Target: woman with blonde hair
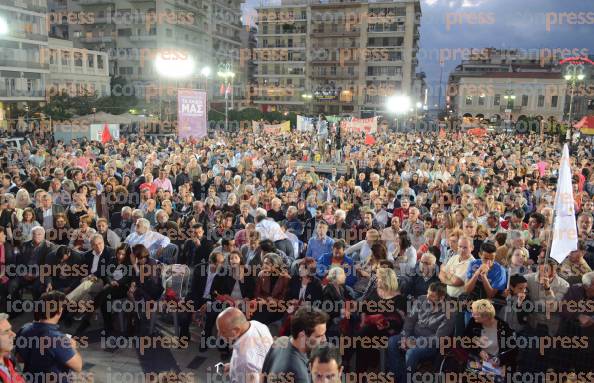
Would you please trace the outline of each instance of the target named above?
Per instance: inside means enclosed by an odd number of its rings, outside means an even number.
[[[506,322],[497,318],[495,308],[489,299],[481,299],[473,302],[471,307],[472,317],[466,327],[463,336],[467,339],[479,339],[479,342],[469,342],[462,347],[469,353],[469,358],[483,363],[488,361],[492,365],[497,368],[504,366],[513,366],[515,359],[515,351],[509,346],[515,344],[505,340],[515,336],[513,331]]]
[[[16,208],[19,209],[24,209],[28,207],[33,207],[32,201],[30,197],[29,193],[26,189],[22,188],[23,189],[18,190],[16,194]]]
[[[405,296],[400,293],[398,281],[395,271],[391,268],[381,267],[376,270],[376,290],[374,296],[369,297],[374,304],[368,304],[362,305],[361,328],[354,333],[354,337],[368,338],[377,337],[388,337],[400,333],[403,327],[407,309],[407,300]],[[357,356],[357,372],[368,371],[378,366],[379,358],[378,350],[372,349],[365,349],[359,344],[352,347],[346,352],[344,360],[349,361],[353,351]],[[385,309],[378,310],[379,306]]]

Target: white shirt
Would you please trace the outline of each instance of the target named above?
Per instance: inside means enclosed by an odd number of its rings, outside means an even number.
[[[258,382],[264,361],[267,354],[273,343],[273,339],[267,326],[259,322],[253,320],[249,322],[251,327],[233,344],[233,351],[230,363],[230,379],[232,383],[243,383]]]
[[[256,230],[261,234],[261,240],[270,240],[274,242],[281,240],[287,239],[286,234],[282,230],[279,224],[274,221],[270,219],[264,219],[256,225]]]
[[[157,232],[148,230],[145,234],[140,235],[136,232],[130,233],[124,242],[130,245],[131,247],[137,244],[142,244],[148,249],[151,256],[154,256],[158,249],[164,248],[170,244],[170,239],[167,237]]]
[[[216,271],[212,273],[210,266],[208,268],[207,280],[203,294],[203,298],[208,298],[210,294],[211,287],[215,277],[217,275]]]
[[[456,254],[449,259],[445,265],[444,272],[451,273],[463,281],[466,281],[466,276],[469,263],[475,259],[472,255],[467,259],[463,261],[460,260],[460,255]],[[451,297],[457,297],[464,293],[464,285],[460,286],[453,286],[447,285],[446,289],[447,291],[447,295]]]
[[[98,254],[93,251],[93,260],[91,270],[91,274],[95,273],[97,271],[98,267],[99,261],[101,254]]]
[[[53,228],[53,214],[52,207],[43,210],[43,225],[44,229],[48,230]]]

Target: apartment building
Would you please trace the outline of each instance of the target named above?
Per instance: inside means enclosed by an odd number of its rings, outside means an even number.
[[[257,66],[258,96],[255,101],[264,110],[292,110],[310,113],[369,115],[384,112],[386,98],[395,94],[411,95],[416,70],[421,10],[419,0],[376,1],[350,0],[281,0],[280,4],[273,5],[262,3],[257,7],[258,47],[253,53]]]
[[[108,67],[108,55],[104,52],[92,51],[73,47],[73,42],[66,40],[49,38],[49,51],[48,58],[50,73],[47,81],[48,85],[46,92],[48,98],[61,94],[67,94],[72,97],[85,95],[92,96],[101,97],[110,95],[110,79]]]
[[[111,76],[121,76],[129,84],[128,89],[134,89],[136,96],[150,100],[175,97],[175,89],[184,87],[203,88],[205,83],[200,76],[201,69],[208,66],[216,73],[216,66],[221,62],[230,62],[234,67],[238,66],[239,55],[240,6],[238,0],[67,0],[71,2],[69,8],[80,15],[81,22],[70,24],[70,33],[76,47],[107,52],[109,57],[109,72]],[[186,78],[170,79],[159,74],[155,67],[155,60],[159,57],[186,59],[191,58],[195,64],[193,73]],[[211,80],[210,85],[214,89],[215,85]]]
[[[0,21],[4,26],[0,35],[0,121],[16,117],[16,113],[11,116],[11,111],[29,104],[45,101],[45,93],[46,81],[49,71],[48,63],[44,58],[44,53],[48,47],[47,18],[47,5],[46,0],[2,0],[0,7]]]
[[[450,74],[446,94],[447,108],[451,116],[462,118],[472,118],[485,119],[495,124],[502,120],[514,122],[524,119],[531,118],[560,121],[564,119],[568,93],[568,84],[563,75],[563,71],[559,63],[560,58],[556,55],[544,56],[540,50],[527,51],[516,49],[505,50],[487,48],[475,51]]]

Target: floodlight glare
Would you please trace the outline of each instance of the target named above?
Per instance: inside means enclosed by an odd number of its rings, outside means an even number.
[[[161,54],[156,57],[155,63],[156,69],[159,74],[165,77],[174,78],[182,78],[191,76],[194,70],[194,63],[193,58],[189,57],[185,59],[180,59],[176,58],[168,59],[164,58]]]
[[[411,99],[407,96],[402,95],[398,96],[393,96],[388,98],[386,102],[386,106],[388,111],[393,112],[391,113],[401,114],[405,113],[410,110],[411,106]]]
[[[2,17],[0,17],[0,35],[4,35],[8,34],[8,30],[9,30],[7,21]]]

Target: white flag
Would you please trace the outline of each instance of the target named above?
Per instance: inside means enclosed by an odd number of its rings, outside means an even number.
[[[555,218],[553,230],[553,236],[550,255],[554,259],[560,263],[568,256],[570,252],[576,250],[578,239],[574,203],[572,181],[568,145],[564,144],[559,172],[554,209]]]

